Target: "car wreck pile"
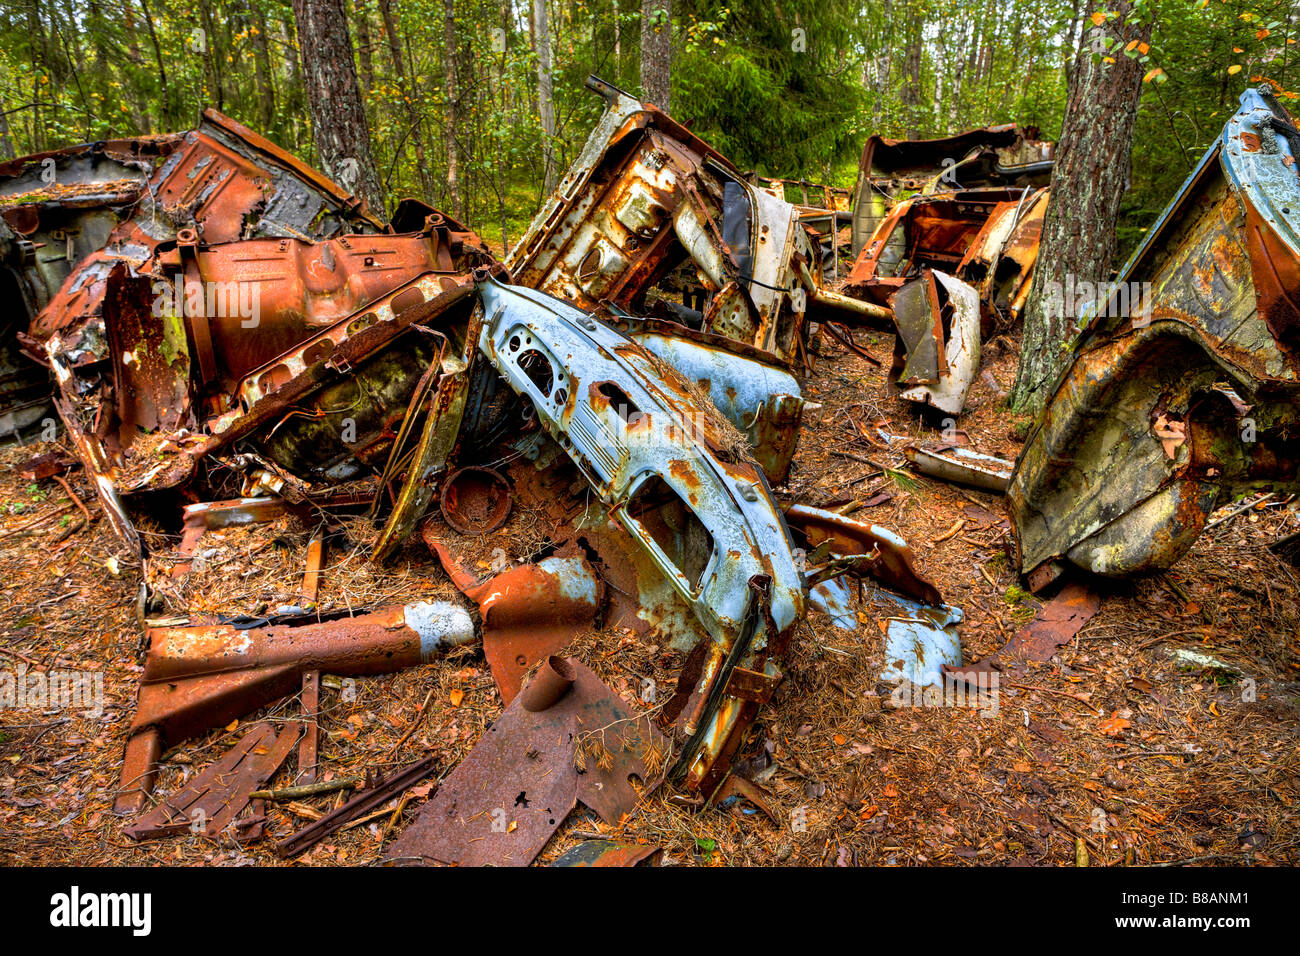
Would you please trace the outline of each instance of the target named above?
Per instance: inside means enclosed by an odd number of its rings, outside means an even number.
[[[774,496],[795,455],[813,334],[823,329],[851,346],[855,326],[898,331],[893,379],[903,397],[955,416],[979,367],[980,338],[1017,320],[1028,294],[1050,177],[1050,148],[1013,126],[930,142],[869,141],[856,190],[796,206],[781,198],[786,184],[750,177],[664,113],[592,78],[607,107],[573,166],[503,262],[468,228],[417,200],[404,200],[385,224],[336,185],[246,128],[210,110],[190,133],[73,147],[0,166],[0,274],[27,320],[0,341],[8,431],[29,435],[48,415],[41,365],[55,377],[53,405],[119,539],[140,564],[144,667],[116,805],[137,840],[190,829],[261,836],[261,788],[296,748],[300,785],[315,782],[321,678],[392,673],[468,645],[480,645],[506,710],[385,853],[395,863],[530,864],[578,802],[614,822],[664,780],[705,804],[753,785],[730,774],[748,729],[780,683],[788,644],[810,604],[844,620],[845,575],[872,578],[887,606],[887,679],[936,684],[962,662],[955,609],[915,570],[907,544],[886,529]],[[1297,195],[1290,123],[1275,104],[1250,103],[1196,173],[1192,212],[1166,215],[1122,276],[1154,277],[1155,321],[1141,330],[1094,323],[1011,479],[997,460],[946,448],[916,450],[1010,495],[1026,572],[1066,559],[1096,572],[1123,573],[1175,557],[1221,490],[1295,479],[1295,462],[1279,452],[1294,426],[1295,248],[1284,197]],[[289,516],[314,516],[299,602],[245,617],[171,605],[169,582],[201,573],[205,534]],[[330,532],[343,515],[362,517],[375,532],[368,557],[376,566],[421,539],[463,598],[323,611],[316,603]],[[653,634],[682,657],[674,693],[652,709],[622,699],[568,649],[578,633],[615,628]],[[160,756],[171,747],[301,690],[302,720],[257,724],[207,772],[149,806]],[[428,758],[388,774],[277,848],[288,857],[434,772]],[[534,559],[478,577],[483,536],[508,528],[520,505],[545,514],[549,528]],[[1235,319],[1196,312],[1199,278],[1223,283]],[[1195,382],[1150,357],[1171,344],[1204,359]],[[1088,442],[1126,450],[1092,473],[1067,464]],[[1126,552],[1124,520],[1167,533],[1167,546]],[[1220,447],[1249,409],[1262,441],[1247,453]],[[646,855],[613,845],[589,848],[582,862],[637,863]],[[499,827],[498,795],[526,791],[531,799]],[[1151,433],[1155,416],[1184,437],[1171,456]],[[180,534],[179,548],[157,549],[142,520]],[[858,257],[838,288],[839,254],[851,243]],[[1240,253],[1211,275],[1196,256]],[[1122,467],[1145,475],[1146,493],[1115,477]],[[1248,265],[1258,253],[1279,266],[1262,279]],[[1148,372],[1121,378],[1124,362]]]

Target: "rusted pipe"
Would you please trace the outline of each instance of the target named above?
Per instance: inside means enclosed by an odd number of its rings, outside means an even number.
[[[573,667],[563,658],[551,655],[521,694],[521,706],[531,712],[540,712],[548,709],[568,693],[576,677]]]

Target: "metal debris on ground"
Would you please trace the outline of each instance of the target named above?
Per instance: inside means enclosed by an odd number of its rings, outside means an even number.
[[[642,794],[652,792],[660,781],[670,756],[670,741],[657,731],[649,714],[633,714],[625,703],[585,666],[575,660],[551,657],[460,764],[441,782],[436,792],[386,854],[393,862],[525,866],[531,863],[579,801],[596,812],[611,825],[635,807]],[[629,781],[635,775],[643,784],[640,793]]]
[[[233,823],[238,841],[245,842],[260,838],[265,821],[265,813],[255,812],[252,817],[239,820],[238,816],[249,803],[251,794],[274,775],[297,742],[303,728],[299,722],[288,721],[278,734],[271,723],[261,722],[248,729],[240,741],[218,760],[175,792],[163,798],[157,806],[124,829],[125,834],[135,840],[145,840],[188,831],[216,839]]]

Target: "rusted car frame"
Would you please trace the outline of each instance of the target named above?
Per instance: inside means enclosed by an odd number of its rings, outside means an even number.
[[[648,556],[690,611],[709,642],[693,706],[684,711],[681,727],[687,740],[682,764],[685,786],[711,790],[725,774],[725,762],[757,709],[751,693],[732,688],[738,671],[769,694],[780,678],[779,661],[793,624],[803,615],[805,592],[789,533],[759,468],[748,459],[746,441],[671,367],[609,325],[539,292],[503,285],[482,273],[478,284],[485,316],[479,347],[514,390],[531,402],[544,429],[578,466],[613,518]]]
[[[1294,295],[1300,284],[1300,133],[1267,87],[1243,93],[1239,109],[1101,299],[1073,345],[1074,358],[1060,376],[1019,457],[1008,494],[1021,568],[1034,586],[1043,586],[1069,563],[1101,575],[1120,576],[1169,567],[1191,547],[1215,506],[1251,490],[1295,491],[1300,485],[1297,439],[1300,435],[1300,310]]]

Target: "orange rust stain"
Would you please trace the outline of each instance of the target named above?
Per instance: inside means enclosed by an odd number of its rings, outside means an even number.
[[[669,473],[689,488],[697,490],[700,486],[700,480],[688,461],[677,459],[669,461]]]

